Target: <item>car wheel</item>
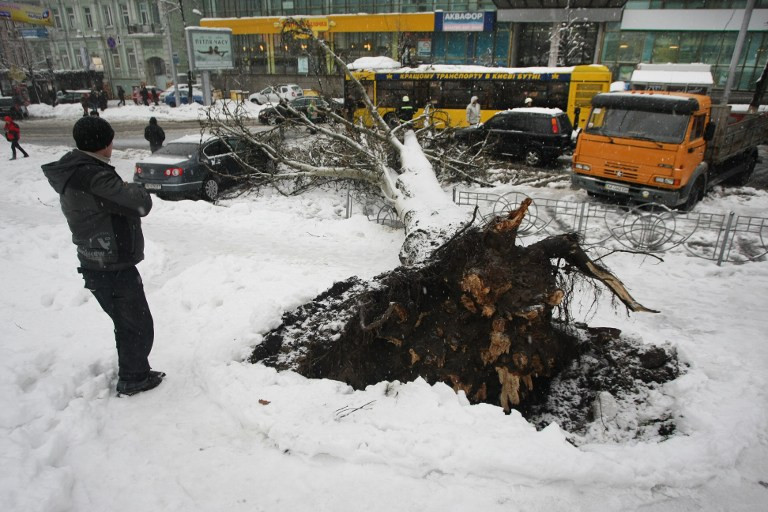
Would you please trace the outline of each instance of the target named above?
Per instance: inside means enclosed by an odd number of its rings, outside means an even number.
[[[257,105],[261,105],[261,101],[260,103],[259,100],[255,98],[252,98],[250,101],[253,103]]]
[[[266,117],[267,124],[273,126],[278,124],[278,119],[277,115],[273,114],[271,114]]]
[[[384,120],[389,127],[393,128],[397,127],[400,123],[398,116],[391,112],[384,116]]]
[[[538,166],[542,164],[543,158],[541,153],[538,149],[530,148],[525,151],[524,158],[527,165],[534,166]]]
[[[219,192],[219,186],[217,182],[212,178],[207,178],[203,183],[201,191],[201,198],[208,201],[213,202],[218,198]]]

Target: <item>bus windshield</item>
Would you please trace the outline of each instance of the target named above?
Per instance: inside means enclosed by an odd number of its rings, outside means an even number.
[[[612,137],[624,137],[666,143],[680,143],[684,139],[690,116],[678,114],[632,110],[610,107],[594,107],[586,127],[586,133]]]

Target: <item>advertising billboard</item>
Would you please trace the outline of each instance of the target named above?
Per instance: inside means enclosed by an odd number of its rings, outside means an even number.
[[[232,47],[232,33],[231,29],[191,27],[187,29],[187,43],[189,52],[191,69],[204,71],[211,70],[232,69],[234,65]]]
[[[0,2],[0,18],[8,19],[15,22],[52,26],[54,25],[52,13],[49,8],[12,2]]]

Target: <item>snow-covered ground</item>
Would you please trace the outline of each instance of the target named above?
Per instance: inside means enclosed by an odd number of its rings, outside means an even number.
[[[668,441],[593,442],[575,448],[555,423],[538,432],[517,413],[506,415],[495,405],[470,405],[447,386],[422,382],[380,384],[357,392],[338,382],[311,379],[244,362],[252,348],[283,314],[340,280],[355,274],[366,278],[395,266],[403,234],[368,221],[357,206],[353,217],[344,219],[345,194],[316,192],[292,199],[271,193],[213,204],[202,202],[157,200],[145,221],[146,259],[140,266],[157,331],[151,364],[169,375],[158,389],[132,397],[116,397],[116,358],[111,324],[77,274],[75,250],[55,194],[42,175],[40,165],[60,157],[67,148],[27,146],[32,157],[5,163],[0,171],[0,278],[3,284],[0,313],[0,502],[4,511],[371,511],[757,511],[768,503],[768,317],[768,262],[721,266],[677,252],[665,255],[664,261],[618,252],[605,260],[640,302],[662,312],[655,315],[614,312],[605,296],[595,313],[590,294],[575,312],[594,326],[614,326],[646,343],[671,343],[687,367],[683,376],[663,387],[655,402],[671,409],[678,430]],[[768,192],[752,191],[722,208],[768,212]],[[146,152],[116,152],[112,161],[128,181],[135,163]],[[541,192],[567,200],[583,196],[560,184]],[[716,207],[717,197],[702,204]]]
[[[181,105],[177,107],[171,107],[161,103],[157,106],[153,105],[147,106],[134,104],[130,99],[126,99],[126,105],[118,107],[117,102],[113,100],[109,102],[109,108],[99,112],[101,117],[110,122],[138,122],[145,123],[150,116],[154,116],[159,122],[192,121],[205,117],[206,107],[195,103],[188,105]],[[28,106],[30,118],[35,119],[70,119],[75,121],[84,115],[81,105],[77,104],[61,104],[54,107],[46,104],[33,104]],[[257,105],[248,101],[239,104],[249,116],[256,120],[258,112],[268,105]],[[238,103],[230,100],[220,100],[215,103],[220,109],[223,105],[230,109],[235,109]]]

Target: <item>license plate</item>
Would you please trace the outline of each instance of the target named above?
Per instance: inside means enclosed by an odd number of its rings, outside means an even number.
[[[609,183],[605,184],[605,189],[610,191],[624,193],[629,193],[629,187],[627,186],[620,185]]]
[[[144,184],[145,189],[150,190],[159,190],[163,187],[159,184]]]

